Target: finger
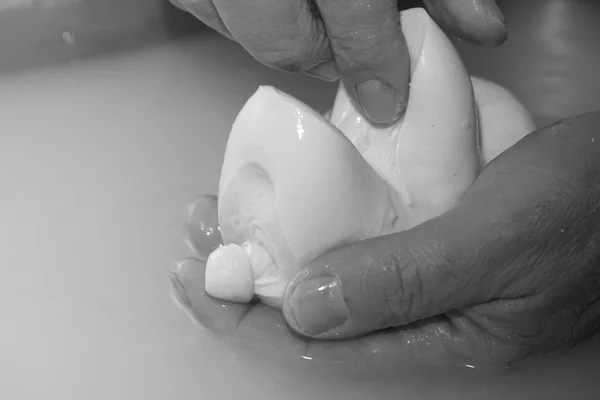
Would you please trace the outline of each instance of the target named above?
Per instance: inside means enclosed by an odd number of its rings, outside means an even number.
[[[211,252],[223,244],[222,238],[218,222],[218,208],[217,197],[212,195],[205,195],[194,199],[186,208],[184,214],[185,229],[184,236],[188,245],[202,260],[206,261]]]
[[[396,0],[368,0],[359,2],[340,0],[316,0],[330,40],[333,53],[345,87],[358,107],[371,122],[383,124],[392,123],[400,117],[406,107],[408,97],[409,71],[409,57],[406,42],[400,27]]]
[[[229,39],[234,40],[233,37],[223,22],[211,0],[169,0],[179,8],[186,10],[205,24]]]
[[[450,367],[461,366],[480,369],[501,369],[507,366],[509,359],[516,351],[512,343],[503,343],[489,337],[474,323],[463,316],[458,315],[450,317],[445,316],[432,318],[414,323],[404,327],[389,329],[358,338],[338,341],[310,340],[304,357],[330,365],[343,365],[346,372],[373,373],[380,377],[385,373],[406,377],[407,370],[420,366]]]
[[[226,336],[230,336],[235,332],[243,317],[247,313],[252,304],[241,304],[225,302],[215,299],[209,296],[204,289],[205,283],[204,276],[206,265],[203,261],[191,258],[178,262],[171,268],[170,277],[175,297],[182,306],[190,312],[194,319],[211,331]]]
[[[237,349],[279,364],[307,367],[311,369],[320,368],[346,373],[368,374],[381,378],[383,374],[390,375],[405,375],[405,369],[420,366],[465,366],[483,369],[503,367],[507,365],[506,351],[510,353],[512,349],[503,344],[487,340],[477,326],[463,317],[451,319],[443,317],[432,319],[401,328],[391,329],[364,337],[341,341],[308,340],[298,336],[288,328],[279,311],[258,305],[254,307],[245,315],[233,336],[232,342]],[[298,361],[309,361],[308,365],[299,364]]]
[[[306,336],[324,339],[353,337],[381,329],[398,326],[472,305],[484,303],[496,298],[515,299],[536,295],[540,289],[551,285],[556,276],[547,273],[545,259],[552,259],[555,265],[570,265],[573,257],[581,258],[579,251],[588,241],[592,246],[596,224],[593,212],[600,197],[597,176],[589,172],[596,169],[600,155],[600,112],[563,121],[529,135],[490,163],[454,209],[411,230],[344,246],[316,260],[294,278],[285,290],[283,303],[286,319],[293,329]],[[578,238],[578,247],[569,242],[574,235]],[[585,198],[573,198],[587,192]]]
[[[494,0],[425,0],[424,3],[427,10],[438,23],[446,30],[472,43],[485,45],[496,46],[501,44],[506,40],[508,33],[503,15],[501,11]]]
[[[380,374],[393,368],[421,365],[468,365],[482,368],[504,363],[505,349],[493,344],[498,351],[492,353],[477,326],[464,318],[451,319],[443,317],[425,321],[405,327],[378,333],[364,338],[337,342],[308,340],[298,335],[290,329],[279,311],[259,304],[236,304],[215,300],[204,292],[204,263],[195,259],[187,259],[176,264],[171,271],[171,278],[176,297],[182,306],[192,314],[193,318],[221,339],[226,340],[238,350],[253,356],[258,356],[271,362],[279,362],[312,369],[317,366],[347,372]]]
[[[298,360],[305,354],[308,341],[291,330],[285,321],[280,311],[261,304],[256,304],[246,312],[238,325],[236,330],[231,334],[231,342],[237,349],[275,361]]]
[[[405,325],[420,319],[431,317],[470,302],[475,296],[474,289],[479,277],[477,273],[471,273],[462,264],[461,256],[462,242],[458,242],[458,236],[444,217],[423,224],[409,231],[362,241],[336,249],[312,262],[291,281],[284,294],[283,309],[287,321],[294,330],[309,337],[321,339],[331,339],[355,337],[381,329]]]
[[[284,362],[289,365],[312,369],[317,366],[347,372],[380,374],[393,368],[421,365],[449,366],[464,365],[486,368],[506,364],[506,355],[511,352],[502,343],[490,342],[479,329],[476,324],[461,316],[455,318],[443,317],[427,320],[405,327],[378,333],[364,338],[336,342],[309,340],[298,335],[290,329],[280,311],[258,304],[234,304],[213,299],[204,292],[204,263],[196,259],[188,259],[176,263],[170,271],[175,296],[181,305],[201,324],[220,339],[227,341],[239,351],[271,361]]]
[[[224,339],[240,350],[271,359],[300,358],[306,353],[307,340],[299,336],[288,327],[280,311],[260,304],[242,304],[232,303],[215,299],[209,296],[204,289],[204,275],[206,264],[198,259],[186,259],[175,264],[171,269],[170,277],[173,287],[174,295],[180,305],[190,312],[193,318],[211,332],[218,335],[219,339]]]
[[[336,79],[337,69],[334,64],[328,38],[321,20],[312,13],[310,3],[305,0],[250,0],[246,1],[228,0],[214,0],[215,5],[225,24],[235,39],[256,59],[267,66],[284,71],[295,72],[303,72],[310,71],[316,75],[327,75],[329,80]]]

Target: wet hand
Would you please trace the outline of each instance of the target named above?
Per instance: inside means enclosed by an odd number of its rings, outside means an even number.
[[[340,339],[357,337],[384,329],[401,327],[442,317],[433,337],[428,333],[429,346],[439,346],[441,356],[450,355],[460,361],[477,365],[502,365],[576,344],[597,332],[600,322],[600,112],[569,119],[533,133],[489,164],[456,208],[409,231],[353,244],[334,251],[313,262],[289,284],[285,297],[284,313],[290,326],[300,334],[317,339]]]
[[[229,38],[238,42],[256,59],[266,65],[281,70],[293,72],[302,72],[331,81],[341,77],[348,92],[367,118],[376,123],[389,123],[401,116],[406,106],[409,93],[409,55],[404,36],[399,26],[398,9],[410,6],[409,1],[399,0],[248,0],[243,2],[230,0],[170,0],[175,4],[191,13],[206,24]],[[494,0],[425,0],[424,4],[427,10],[445,30],[474,43],[488,45],[498,45],[506,39],[507,35],[503,17]]]
[[[568,119],[532,133],[489,164],[456,208],[411,230],[342,247],[314,261],[296,276],[285,291],[283,314],[259,304],[229,304],[212,299],[204,291],[204,263],[197,258],[179,263],[171,277],[181,299],[203,325],[243,346],[334,363],[388,368],[398,364],[424,363],[499,366],[573,345],[595,334],[600,326],[600,111]],[[216,229],[216,201],[201,200],[188,218],[190,240],[201,253],[215,246],[215,236],[206,235],[207,230]]]

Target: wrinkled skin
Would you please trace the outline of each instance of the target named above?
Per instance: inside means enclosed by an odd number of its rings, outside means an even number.
[[[403,114],[409,94],[409,56],[406,42],[398,21],[398,10],[422,5],[445,31],[476,44],[495,46],[507,40],[507,32],[503,15],[493,0],[383,0],[170,0],[178,7],[188,11],[221,34],[240,43],[255,59],[270,67],[289,72],[302,72],[330,81],[341,78],[348,92],[365,117],[375,123],[392,123]]]
[[[239,344],[271,355],[303,356],[329,363],[387,369],[394,366],[421,363],[444,365],[466,364],[483,367],[504,367],[514,362],[572,346],[598,332],[600,325],[600,111],[567,119],[533,132],[487,165],[475,183],[453,210],[408,231],[356,243],[334,250],[311,263],[294,278],[284,294],[284,314],[259,304],[231,304],[210,298],[204,291],[204,262],[199,257],[182,261],[173,270],[171,278],[180,300],[206,328]],[[190,232],[190,239],[199,248],[206,248],[206,235]],[[215,203],[193,218],[214,221]]]

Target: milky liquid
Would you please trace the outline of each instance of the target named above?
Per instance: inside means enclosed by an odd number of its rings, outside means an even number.
[[[263,69],[228,41],[209,36],[127,56],[104,59],[0,78],[0,265],[3,273],[0,282],[0,399],[220,399],[271,400],[290,399],[538,399],[593,398],[599,387],[600,345],[587,345],[567,354],[504,373],[484,373],[468,370],[407,369],[396,373],[394,379],[365,375],[361,377],[311,372],[304,366],[243,355],[216,341],[177,307],[171,298],[168,267],[173,261],[190,255],[180,233],[187,202],[200,193],[215,193],[227,135],[236,113],[260,83],[273,85],[324,111],[332,102],[336,87]]]

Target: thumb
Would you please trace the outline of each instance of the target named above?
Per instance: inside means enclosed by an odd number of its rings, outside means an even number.
[[[571,193],[586,193],[590,184],[580,177],[590,175],[588,171],[598,153],[588,133],[597,131],[597,114],[564,121],[530,134],[487,166],[456,207],[442,215],[407,231],[346,245],[313,261],[290,282],[283,298],[284,314],[289,325],[300,334],[316,338],[348,338],[387,328],[405,325],[415,321],[502,297],[517,298],[528,294],[536,283],[535,261],[548,253],[548,243],[559,227],[573,225],[574,208]],[[562,189],[565,184],[572,185],[579,182],[585,182],[571,191]],[[573,131],[587,134],[574,135]]]
[[[589,215],[596,211],[597,164],[600,151],[599,140],[600,112],[595,112],[560,121],[528,135],[488,165],[455,208],[408,231],[354,243],[337,249],[313,261],[291,281],[284,294],[283,309],[286,320],[292,329],[305,336],[324,339],[353,337],[390,327],[400,326],[454,310],[500,298],[515,299],[531,296],[550,279],[555,279],[547,268],[546,259],[555,260],[552,265],[561,269],[573,262],[573,251],[579,252],[578,247],[558,241],[570,236],[556,233],[577,228],[578,241],[593,234],[596,220]]]
[[[284,314],[289,325],[300,334],[319,339],[356,337],[373,331],[399,326],[446,312],[480,299],[478,281],[480,273],[474,275],[469,269],[469,262],[463,259],[467,253],[459,236],[451,228],[451,217],[445,216],[430,221],[408,231],[358,242],[337,249],[313,261],[291,281],[284,295]]]

